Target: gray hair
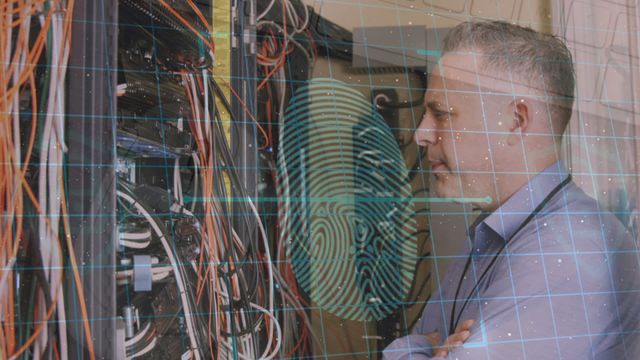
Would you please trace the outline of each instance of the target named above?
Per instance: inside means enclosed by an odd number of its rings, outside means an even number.
[[[554,125],[561,133],[570,119],[574,98],[575,75],[571,53],[561,39],[553,35],[541,33],[529,28],[501,21],[469,21],[458,25],[451,30],[444,39],[443,54],[465,49],[476,49],[481,51],[483,61],[481,65],[489,69],[526,74],[518,79],[541,90],[558,115]]]

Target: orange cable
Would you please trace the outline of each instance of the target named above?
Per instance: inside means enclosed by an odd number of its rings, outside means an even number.
[[[206,44],[211,50],[213,53],[215,50],[215,46],[213,40],[208,40],[183,17],[172,7],[167,3],[163,0],[158,0],[166,9],[184,25],[190,30]]]

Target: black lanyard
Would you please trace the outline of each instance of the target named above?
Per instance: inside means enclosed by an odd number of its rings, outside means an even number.
[[[484,278],[495,264],[500,255],[505,248],[508,242],[512,239],[540,212],[555,195],[571,181],[571,174],[565,180],[555,187],[533,211],[510,237],[504,243],[496,254],[492,259],[488,266],[481,275],[463,304],[457,317],[455,317],[456,309],[456,305],[458,297],[464,277],[471,264],[473,253],[473,249],[470,253],[461,276],[457,287],[450,317],[450,324],[449,335],[453,334],[468,303],[472,298],[474,293],[478,288]],[[475,231],[475,228],[471,231]]]

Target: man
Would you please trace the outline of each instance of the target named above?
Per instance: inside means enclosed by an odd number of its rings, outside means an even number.
[[[439,197],[476,199],[473,205],[482,213],[469,229],[469,239],[426,306],[420,320],[409,336],[395,340],[384,352],[385,359],[427,359],[435,357],[458,359],[639,359],[638,340],[640,313],[638,250],[632,237],[613,215],[603,210],[574,184],[560,161],[561,136],[571,116],[575,81],[571,55],[562,40],[522,27],[502,22],[466,22],[454,28],[445,38],[443,55],[431,76],[425,99],[426,112],[415,134],[415,142],[427,148],[427,157],[436,181],[431,185]]]

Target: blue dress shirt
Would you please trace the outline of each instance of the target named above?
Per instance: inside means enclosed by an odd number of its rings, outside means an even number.
[[[438,330],[443,341],[449,333],[452,306],[455,300],[457,313],[464,307],[459,322],[471,319],[476,321],[464,346],[452,350],[447,356],[452,359],[640,359],[640,275],[638,246],[630,234],[614,215],[604,210],[572,182],[563,187],[521,230],[516,232],[533,211],[569,174],[559,162],[536,176],[495,211],[482,217],[469,231],[469,242],[450,266],[442,283],[426,305],[421,317],[411,334],[395,340],[383,353],[385,360],[428,359],[434,357],[434,351],[424,335]],[[473,293],[473,287],[506,241],[506,246]],[[472,263],[462,280],[457,301],[454,295],[469,255]]]

